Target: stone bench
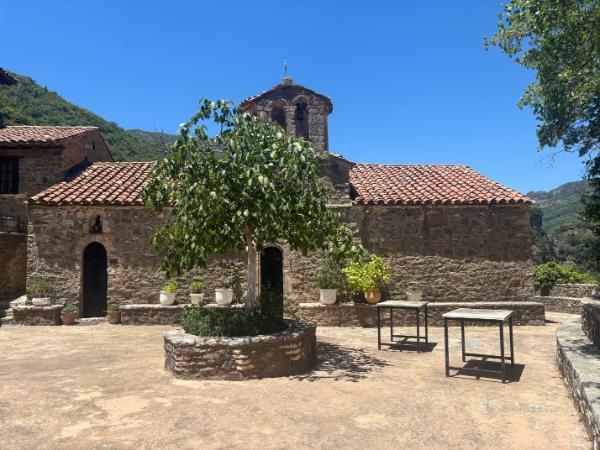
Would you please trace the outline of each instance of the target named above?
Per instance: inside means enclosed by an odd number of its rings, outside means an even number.
[[[20,304],[12,306],[13,320],[13,324],[26,325],[62,325],[61,315],[62,305],[37,306]]]
[[[344,303],[332,305],[325,305],[315,302],[309,303],[300,303],[294,316],[299,320],[321,326],[350,326],[373,327],[377,325],[377,315],[376,306],[372,305],[356,303]],[[429,324],[433,326],[443,326],[442,314],[458,308],[508,309],[514,311],[514,325],[545,325],[545,309],[543,303],[535,302],[434,302],[428,304]],[[414,325],[414,315],[407,311],[396,311],[394,315],[394,323],[400,325]],[[388,325],[387,314],[383,314],[383,325]]]

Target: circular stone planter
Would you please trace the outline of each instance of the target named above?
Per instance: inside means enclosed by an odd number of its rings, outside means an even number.
[[[303,373],[311,369],[316,361],[316,330],[315,326],[293,321],[286,321],[288,328],[281,332],[272,334],[246,337],[205,337],[188,334],[180,329],[164,333],[165,367],[177,377],[185,378],[235,380],[287,376]]]

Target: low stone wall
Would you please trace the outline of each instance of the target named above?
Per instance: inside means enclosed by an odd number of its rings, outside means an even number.
[[[549,296],[560,297],[570,297],[577,298],[592,297],[600,293],[597,285],[589,284],[556,284],[550,291]]]
[[[561,325],[556,331],[557,343],[557,363],[565,382],[593,442],[593,448],[596,450],[600,449],[600,353],[583,332],[579,319]]]
[[[373,327],[377,326],[377,313],[376,306],[365,304],[344,303],[332,305],[322,305],[313,301],[312,303],[301,303],[295,317],[296,319],[321,326],[350,326]],[[545,311],[543,303],[533,302],[486,302],[450,303],[435,302],[428,304],[428,324],[434,326],[443,326],[442,314],[458,308],[508,309],[514,311],[514,325],[545,325]],[[415,311],[396,310],[394,312],[394,325],[415,325]],[[382,314],[383,324],[388,325],[389,310],[383,310]]]
[[[582,330],[593,343],[599,351],[600,349],[600,301],[586,300],[582,300],[581,305]]]
[[[130,305],[124,305],[120,306],[121,316],[121,325],[172,325],[181,323],[181,312],[184,305],[171,305],[149,304],[134,304]]]
[[[545,306],[546,311],[573,314],[580,314],[581,309],[581,305],[582,299],[574,297],[546,296],[536,296],[532,299],[536,302],[543,303]]]
[[[12,307],[13,313],[13,323],[21,325],[62,325],[61,312],[63,305],[36,306],[30,305],[20,305]]]
[[[184,378],[236,380],[285,376],[303,373],[311,369],[316,361],[316,327],[293,321],[288,321],[289,329],[275,334],[249,337],[204,337],[188,334],[181,330],[175,330],[164,333],[165,367],[177,377]]]

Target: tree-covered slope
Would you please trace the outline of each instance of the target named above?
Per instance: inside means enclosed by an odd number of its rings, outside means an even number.
[[[539,264],[554,259],[562,263],[569,262],[575,264],[584,270],[590,270],[589,259],[589,245],[592,235],[586,224],[582,222],[580,216],[583,206],[581,199],[582,195],[589,189],[588,183],[582,180],[564,184],[548,192],[540,191],[531,192],[526,194],[536,202],[532,210],[532,215],[534,219],[534,243],[536,247],[535,259]]]
[[[139,161],[156,159],[162,156],[164,149],[164,144],[171,144],[176,137],[163,133],[156,133],[139,130],[125,130],[113,122],[108,121],[89,111],[67,101],[55,92],[51,92],[39,85],[30,78],[11,73],[19,82],[11,86],[0,85],[0,126],[17,125],[66,125],[98,126],[114,157],[118,160]]]

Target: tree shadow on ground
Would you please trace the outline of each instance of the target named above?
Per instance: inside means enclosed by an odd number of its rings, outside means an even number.
[[[361,349],[345,347],[327,342],[317,341],[317,356],[318,360],[314,369],[310,372],[305,374],[291,377],[303,381],[316,381],[326,379],[330,379],[338,381],[348,381],[357,382],[367,378],[371,372],[380,370],[385,367],[392,366],[389,362],[377,358],[365,351]]]

